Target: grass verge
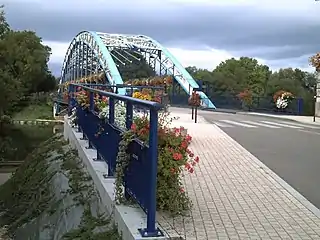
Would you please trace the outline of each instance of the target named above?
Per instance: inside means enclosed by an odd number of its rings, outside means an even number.
[[[53,116],[53,114],[52,105],[45,103],[41,103],[37,104],[32,104],[24,108],[19,112],[14,115],[13,118],[16,120],[25,120],[44,119],[54,119]]]

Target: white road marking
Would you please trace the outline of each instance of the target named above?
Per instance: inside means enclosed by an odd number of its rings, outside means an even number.
[[[240,126],[250,128],[258,128],[255,126],[247,124],[234,121],[228,120],[221,120],[219,121],[225,122],[229,124]]]
[[[307,125],[299,123],[294,123],[296,122],[292,123],[291,122],[288,124],[295,126],[297,126],[307,128],[316,129],[320,129],[320,127],[318,126]],[[289,122],[282,121],[278,121],[278,122],[287,124]]]
[[[320,135],[320,133],[306,130],[300,129],[297,131],[306,132],[304,133],[309,133],[317,135]]]
[[[283,124],[275,122],[264,121],[260,121],[260,122],[268,124],[277,126],[290,128],[297,129],[302,129],[302,127],[294,126],[286,124]]]
[[[213,122],[214,124],[220,127],[225,128],[231,127],[232,129],[233,126],[223,123],[217,122]]]
[[[282,128],[278,126],[275,126],[271,125],[258,122],[250,121],[242,121],[240,122],[244,122],[248,124],[251,124],[264,127],[276,129]]]

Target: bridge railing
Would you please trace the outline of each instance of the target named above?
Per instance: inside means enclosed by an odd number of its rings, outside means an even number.
[[[162,109],[163,105],[155,102],[147,101],[100,90],[80,84],[70,84],[68,89],[69,93],[69,101],[68,110],[69,116],[76,108],[78,130],[82,132],[85,139],[88,140],[90,148],[95,148],[97,152],[97,160],[105,160],[108,166],[108,177],[113,177],[115,173],[117,155],[122,132],[129,130],[133,122],[134,106],[141,107],[148,111],[150,128],[149,139],[148,145],[136,139],[129,145],[127,153],[130,155],[130,162],[128,167],[124,174],[123,180],[125,196],[129,196],[136,200],[141,207],[147,214],[147,227],[139,230],[143,237],[150,237],[158,236],[162,234],[156,227],[156,198],[157,176],[158,146],[158,111]],[[100,119],[98,114],[95,110],[95,101],[94,99],[97,94],[101,97],[107,97],[109,104],[109,111],[108,118],[104,120]],[[124,101],[126,111],[125,116],[125,120],[126,129],[119,128],[115,121],[115,106],[117,101]],[[90,104],[86,109],[78,104],[75,95],[79,90],[86,90],[89,94]]]

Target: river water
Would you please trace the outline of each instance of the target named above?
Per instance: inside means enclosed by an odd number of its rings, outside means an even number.
[[[8,134],[11,138],[10,142],[8,143],[8,147],[6,151],[2,157],[7,161],[23,161],[26,156],[36,148],[37,148],[40,143],[50,138],[54,134],[63,131],[63,124],[57,125],[49,125],[45,126],[33,125],[16,125],[12,128]],[[0,186],[9,179],[12,173],[13,169],[12,168],[4,169],[6,168],[0,170]]]

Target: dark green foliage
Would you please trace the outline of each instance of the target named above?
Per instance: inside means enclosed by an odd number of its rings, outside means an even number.
[[[226,101],[232,101],[237,99],[236,95],[247,89],[251,91],[255,99],[259,99],[263,101],[269,101],[271,103],[266,105],[272,105],[272,96],[279,90],[289,91],[297,97],[301,97],[304,101],[303,108],[304,114],[309,115],[313,114],[313,94],[314,96],[313,88],[317,81],[315,74],[307,72],[297,69],[287,68],[272,72],[267,65],[259,64],[256,59],[246,57],[242,57],[238,60],[232,58],[220,63],[212,72],[204,69],[198,69],[195,67],[187,67],[187,71],[196,79],[209,83],[211,89],[210,93],[217,98],[222,98]]]
[[[47,63],[52,50],[47,46],[43,45],[41,39],[32,31],[12,31],[6,20],[2,6],[0,9],[0,88],[0,117],[4,114],[8,113],[15,106],[26,99],[30,94],[41,91],[50,91],[56,88],[56,82],[50,71],[48,69]]]
[[[127,61],[123,60],[123,62],[127,64],[124,65],[119,62],[114,58],[115,62],[117,62],[119,71],[124,82],[130,80],[134,79],[147,78],[155,75],[154,71],[144,58],[139,54],[138,54],[133,51],[126,50],[126,52],[128,52],[132,55],[136,57],[136,59],[125,53],[120,50],[115,51],[117,52],[113,52],[113,55],[122,60],[123,59],[120,55],[124,56],[131,61],[133,62],[131,64]],[[140,59],[138,62],[137,58],[138,59]]]
[[[27,155],[39,146],[39,144],[51,137],[53,134],[52,126],[44,126],[22,125],[7,125],[2,132],[0,136],[0,161],[23,161]]]

